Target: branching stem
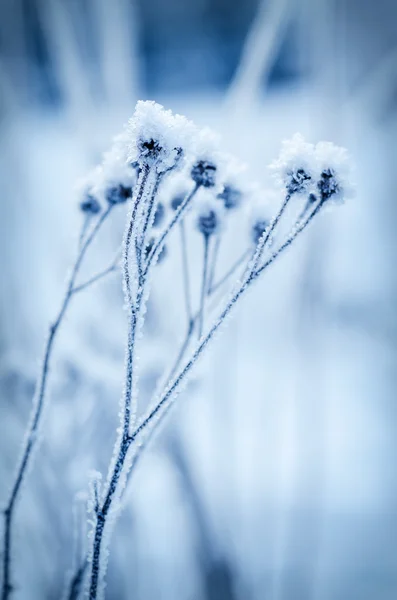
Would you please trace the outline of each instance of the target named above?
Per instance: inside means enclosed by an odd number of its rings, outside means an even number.
[[[92,242],[111,211],[113,205],[109,205],[107,209],[102,213],[89,233],[85,238],[80,248],[74,265],[71,271],[59,312],[55,320],[50,326],[44,352],[44,356],[36,387],[32,409],[23,444],[20,461],[17,468],[5,511],[4,543],[2,561],[3,580],[1,600],[7,600],[12,592],[11,575],[11,563],[12,541],[15,507],[20,495],[25,474],[32,461],[33,455],[37,445],[39,429],[44,413],[47,384],[53,348],[56,337],[72,297],[75,281],[86,253]],[[83,228],[86,226],[84,222]]]

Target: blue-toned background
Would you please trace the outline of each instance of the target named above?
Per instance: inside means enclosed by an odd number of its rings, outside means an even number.
[[[397,4],[392,0],[171,0],[0,0],[0,504],[5,501],[29,412],[34,382],[47,324],[57,308],[78,235],[79,217],[73,185],[98,159],[133,111],[137,99],[153,99],[223,133],[224,147],[249,163],[255,179],[267,185],[266,165],[275,157],[282,140],[299,130],[313,141],[328,139],[349,148],[356,164],[357,195],[348,205],[323,217],[259,283],[214,347],[135,474],[126,510],[117,526],[111,546],[108,600],[395,600],[397,593],[397,314],[396,226],[397,108]],[[106,470],[114,441],[123,373],[125,327],[120,279],[117,275],[86,293],[73,305],[60,336],[51,377],[51,404],[39,452],[18,511],[18,583],[15,599],[59,599],[72,555],[74,496],[86,488],[89,469]],[[182,304],[174,299],[180,272],[171,260],[160,269],[148,314],[146,342],[142,351],[143,389],[150,390],[183,331]],[[96,246],[91,267],[100,267],[117,246],[124,227],[122,210]]]

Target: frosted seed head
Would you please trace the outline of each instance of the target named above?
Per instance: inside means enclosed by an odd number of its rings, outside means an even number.
[[[197,185],[202,186],[207,188],[215,186],[216,180],[216,165],[212,162],[204,160],[199,160],[193,164],[191,171],[191,176],[193,180]]]
[[[97,168],[95,182],[92,188],[93,195],[101,201],[111,204],[116,204],[124,202],[132,197],[132,190],[136,182],[137,174],[137,169],[127,162],[127,136],[125,132],[114,139],[112,147],[108,152],[104,154],[102,164]]]
[[[219,185],[222,181],[225,168],[226,157],[219,152],[219,138],[210,128],[205,128],[200,130],[196,136],[192,154],[194,158],[191,160],[190,176],[197,185],[207,188],[212,188]]]
[[[183,156],[189,151],[192,137],[195,131],[193,124],[180,115],[174,114],[153,101],[139,101],[136,106],[134,115],[130,121],[127,130],[129,137],[129,146],[128,159],[130,163],[138,162],[139,166],[155,166],[157,173],[163,173],[181,165]]]
[[[346,149],[335,145],[330,142],[320,142],[316,145],[315,152],[318,165],[319,175],[317,182],[317,186],[322,202],[342,203],[347,198],[354,196],[354,188],[351,182],[351,170],[350,158]]]
[[[226,210],[231,210],[236,208],[240,206],[242,201],[243,195],[242,191],[235,187],[231,185],[225,184],[222,191],[218,194],[217,198],[223,201],[224,206]]]
[[[90,193],[86,193],[85,197],[80,203],[80,210],[87,215],[94,215],[98,214],[101,210],[101,206],[97,199]]]
[[[119,185],[110,187],[106,191],[106,199],[109,204],[118,204],[122,203],[126,201],[132,197],[132,186],[125,186],[119,183]]]
[[[98,166],[89,171],[86,175],[78,180],[75,189],[75,195],[78,199],[79,208],[84,213],[88,215],[90,214],[94,215],[99,213],[101,209],[101,204],[98,197],[94,192],[94,188],[100,176],[101,168]]]
[[[282,186],[290,195],[297,193],[305,193],[311,189],[317,180],[318,169],[314,152],[314,146],[306,142],[301,134],[295,134],[292,139],[283,142],[281,151],[278,159],[271,164],[270,168],[278,184]]]
[[[246,165],[237,160],[235,157],[224,156],[225,173],[223,177],[223,185],[221,190],[218,195],[218,199],[222,200],[226,210],[232,210],[240,207],[241,206],[245,196],[249,195],[252,190],[252,185],[248,182],[247,175],[247,169]]]
[[[224,217],[224,209],[221,203],[208,192],[203,191],[198,200],[195,207],[196,212],[195,219],[196,227],[204,236],[208,237],[220,231],[223,225]]]
[[[176,211],[180,206],[183,202],[184,199],[186,195],[184,194],[178,194],[174,196],[171,199],[170,203],[172,210]]]
[[[250,243],[257,245],[270,223],[272,213],[269,201],[269,197],[272,199],[279,195],[275,193],[276,192],[256,189],[249,200],[249,202],[246,213],[248,218],[248,228]]]

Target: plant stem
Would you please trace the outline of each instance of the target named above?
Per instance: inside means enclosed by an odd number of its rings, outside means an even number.
[[[142,169],[138,186],[138,190],[133,202],[133,206],[127,224],[123,249],[123,278],[126,301],[128,308],[128,334],[127,341],[125,387],[123,397],[121,416],[121,427],[122,431],[120,439],[116,442],[119,446],[114,462],[112,461],[110,468],[106,495],[102,505],[98,507],[94,536],[91,564],[91,573],[88,593],[90,600],[97,599],[100,577],[104,576],[105,568],[101,574],[101,551],[103,534],[107,518],[122,472],[129,447],[131,442],[129,433],[131,421],[132,401],[134,382],[134,359],[138,324],[141,310],[141,303],[144,296],[146,279],[140,268],[138,257],[137,258],[138,281],[134,299],[132,294],[129,256],[131,247],[135,242],[140,233],[137,229],[137,216],[148,179],[150,168],[146,166]]]
[[[254,277],[256,278],[269,266],[276,260],[281,253],[289,247],[300,233],[309,225],[312,220],[318,213],[323,206],[323,202],[320,201],[312,211],[305,221],[300,222],[293,231],[287,240],[281,245],[279,249],[274,252],[270,257],[260,268],[255,271]]]
[[[171,232],[177,223],[179,222],[191,201],[197,192],[200,187],[199,183],[195,185],[193,189],[186,197],[178,208],[173,218],[156,243],[149,256],[147,260],[146,266],[144,271],[144,275],[146,275],[154,259],[157,258],[163,246],[164,242],[166,238]]]
[[[182,271],[184,291],[185,303],[187,315],[188,324],[190,324],[192,317],[192,311],[191,300],[190,287],[189,266],[187,250],[185,224],[183,219],[179,222],[181,242],[182,266]]]
[[[21,488],[25,474],[32,460],[33,453],[37,445],[39,428],[43,415],[49,370],[53,347],[56,336],[64,317],[73,294],[74,283],[87,250],[112,209],[110,204],[99,218],[81,246],[75,263],[71,271],[59,312],[55,320],[50,327],[44,351],[44,356],[36,387],[32,409],[22,449],[20,462],[18,466],[5,511],[4,547],[2,564],[3,568],[2,600],[8,600],[12,590],[11,577],[11,545],[15,506],[20,494]]]
[[[137,438],[146,428],[150,426],[154,419],[161,420],[161,416],[159,414],[161,410],[167,411],[179,389],[181,385],[199,358],[210,341],[228,316],[239,300],[266,267],[270,265],[280,254],[283,251],[292,244],[300,232],[304,230],[321,208],[321,204],[317,205],[305,222],[299,224],[286,242],[272,256],[263,266],[258,269],[258,263],[263,252],[264,247],[270,238],[271,232],[276,225],[289,200],[287,196],[277,216],[273,221],[273,226],[271,225],[267,234],[262,237],[257,246],[253,259],[247,269],[247,273],[239,287],[233,294],[227,303],[225,307],[208,332],[203,338],[199,340],[197,347],[186,364],[173,381],[164,392],[155,406],[151,408],[131,435],[131,441],[134,442]]]
[[[203,236],[204,246],[203,268],[202,279],[201,295],[200,304],[199,317],[198,336],[199,340],[201,338],[203,331],[204,322],[205,302],[206,294],[207,290],[208,272],[208,265],[209,243],[209,238],[208,234]]]
[[[83,585],[83,581],[88,567],[88,561],[85,559],[79,566],[71,580],[68,593],[65,600],[78,600],[80,595],[81,590]]]
[[[79,293],[89,287],[93,284],[107,276],[109,274],[116,271],[118,269],[118,265],[120,260],[120,251],[118,251],[115,258],[106,269],[98,273],[84,282],[75,286],[72,291],[73,294]]]
[[[209,295],[211,290],[215,274],[216,266],[218,258],[220,246],[221,238],[221,233],[216,234],[215,242],[212,254],[212,258],[208,276],[208,283],[207,287],[206,294]]]
[[[208,294],[210,296],[218,290],[235,272],[248,258],[252,253],[251,249],[247,249],[237,260],[223,276],[213,285],[209,287]]]

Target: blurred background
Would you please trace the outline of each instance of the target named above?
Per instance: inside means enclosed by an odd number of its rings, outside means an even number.
[[[137,99],[152,99],[222,133],[225,148],[249,163],[255,180],[267,185],[266,165],[276,156],[281,141],[299,130],[310,140],[327,139],[347,147],[356,162],[357,196],[348,205],[325,216],[272,268],[245,300],[199,370],[134,475],[125,511],[116,528],[111,546],[107,598],[118,600],[392,600],[397,596],[397,411],[397,273],[396,268],[397,6],[392,0],[0,0],[0,275],[0,504],[5,501],[26,423],[47,325],[59,304],[67,269],[73,257],[81,220],[74,191],[75,182],[95,163],[132,113]],[[89,469],[106,470],[114,442],[123,373],[125,326],[120,279],[116,274],[78,298],[68,314],[56,348],[50,386],[52,400],[39,452],[18,511],[15,599],[59,599],[73,561],[73,538],[85,539],[81,503],[74,496],[86,488]],[[142,358],[142,391],[150,390],[184,332],[178,265],[171,259],[159,269],[149,309]],[[122,235],[125,211],[122,207],[97,244],[90,268],[105,266]]]

